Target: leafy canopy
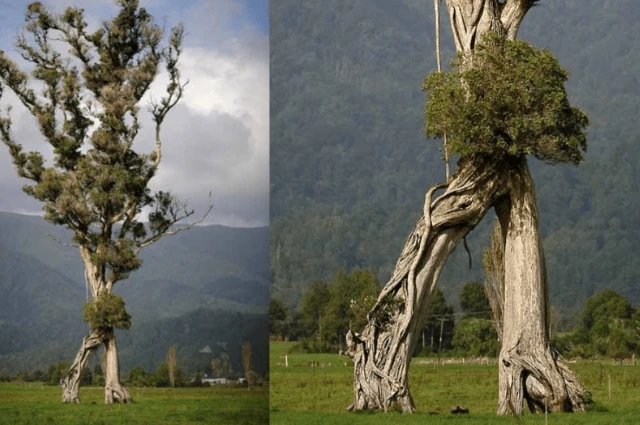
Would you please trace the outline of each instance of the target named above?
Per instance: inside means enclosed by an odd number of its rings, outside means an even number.
[[[137,0],[117,0],[118,15],[90,32],[82,9],[70,7],[60,14],[49,12],[39,1],[29,4],[25,17],[26,24],[16,43],[17,50],[29,67],[27,73],[0,50],[0,93],[9,88],[33,116],[41,133],[53,149],[53,161],[49,165],[40,151],[25,151],[11,132],[12,123],[9,114],[0,117],[0,136],[8,148],[19,176],[30,181],[22,190],[42,203],[46,220],[66,226],[74,232],[74,240],[96,268],[97,280],[114,282],[126,278],[129,272],[141,266],[137,251],[169,233],[172,225],[193,213],[169,193],[161,191],[154,193],[148,187],[160,164],[162,155],[160,129],[167,114],[181,98],[184,86],[181,82],[177,64],[182,49],[183,29],[179,24],[165,37],[163,28],[155,24],[153,19]],[[163,65],[170,77],[164,96],[152,103],[149,108],[155,127],[155,149],[150,152],[135,152],[133,145],[140,129],[139,118],[140,102]],[[143,210],[150,211],[148,225],[139,220]]]
[[[427,136],[441,137],[446,133],[449,152],[463,156],[478,153],[492,154],[498,157],[532,155],[542,160],[553,163],[564,162],[581,163],[586,146],[585,129],[589,122],[588,117],[579,109],[571,106],[564,87],[568,74],[549,51],[538,49],[523,41],[510,41],[490,31],[477,45],[473,57],[460,56],[452,62],[454,72],[430,74],[424,81],[423,88],[427,96],[425,119]]]

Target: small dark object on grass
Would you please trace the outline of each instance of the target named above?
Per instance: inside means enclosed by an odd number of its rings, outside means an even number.
[[[464,408],[461,406],[457,405],[451,408],[451,413],[454,414],[468,414],[470,409]]]

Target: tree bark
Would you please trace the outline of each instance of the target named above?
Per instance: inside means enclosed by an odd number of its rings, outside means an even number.
[[[526,159],[522,158],[511,177],[509,196],[496,206],[504,243],[504,296],[502,310],[502,346],[499,358],[499,393],[498,414],[522,414],[524,400],[532,412],[584,411],[584,391],[577,377],[553,355],[549,342],[548,313],[548,289],[544,257],[538,225],[538,215],[533,180],[529,172]]]
[[[86,366],[90,356],[103,342],[105,335],[102,330],[93,330],[90,335],[85,337],[73,363],[65,376],[61,378],[60,383],[62,390],[62,403],[80,403],[79,390],[80,376],[82,371]]]
[[[105,349],[102,360],[102,365],[105,378],[105,404],[122,403],[131,403],[132,399],[125,387],[121,385],[119,373],[119,363],[115,333],[113,329],[106,330],[106,336],[104,341]]]
[[[483,255],[483,264],[485,275],[485,283],[484,288],[491,307],[494,326],[497,332],[499,341],[502,341],[503,314],[504,298],[504,241],[499,220],[497,218],[494,222],[494,227],[489,248],[485,249]]]
[[[384,288],[368,316],[368,322],[361,335],[349,330],[347,337],[347,352],[354,361],[354,389],[355,399],[348,409],[354,410],[381,409],[385,411],[396,404],[405,412],[412,412],[416,409],[408,387],[408,370],[413,350],[423,324],[437,279],[449,255],[466,234],[473,229],[495,202],[505,195],[510,167],[504,160],[498,163],[485,156],[476,156],[472,158],[461,159],[450,184],[436,185],[427,192],[424,213],[409,236],[390,280]],[[431,198],[435,191],[446,187],[446,191],[432,202]]]

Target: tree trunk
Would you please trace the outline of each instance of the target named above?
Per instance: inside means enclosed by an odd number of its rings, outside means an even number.
[[[98,348],[101,344],[105,345],[102,366],[105,378],[105,403],[127,403],[133,401],[125,388],[120,384],[117,345],[113,328],[99,328],[93,330],[89,336],[85,337],[76,357],[67,374],[61,379],[60,384],[62,388],[62,399],[64,403],[79,403],[79,390],[80,374],[87,364],[90,354]],[[113,282],[104,280],[104,271],[94,265],[91,260],[91,252],[85,247],[80,246],[79,250],[85,265],[85,278],[93,299],[103,292],[112,292]]]
[[[458,168],[449,185],[444,184],[432,187],[427,193],[424,213],[409,236],[390,280],[384,288],[368,316],[368,322],[361,335],[350,331],[347,335],[347,352],[354,361],[354,387],[355,399],[348,409],[353,410],[380,409],[387,410],[396,404],[405,412],[413,412],[415,408],[408,386],[408,370],[413,350],[423,324],[437,279],[449,255],[466,234],[473,229],[495,202],[504,195],[509,176],[509,164],[505,161],[497,163],[484,155],[460,160]],[[432,202],[431,198],[435,191],[446,186],[446,191]]]
[[[500,402],[498,412],[520,414],[525,399],[532,411],[584,410],[582,398],[584,391],[574,374],[553,358],[548,342],[546,273],[538,230],[537,213],[533,184],[525,158],[500,159],[493,163],[486,158],[477,157],[473,160],[461,159],[457,171],[446,192],[431,203],[431,197],[435,190],[446,185],[432,187],[427,194],[424,214],[409,237],[393,274],[371,311],[362,336],[350,331],[347,336],[348,352],[354,361],[354,387],[355,399],[349,410],[388,409],[396,403],[406,413],[415,409],[408,387],[408,369],[417,334],[427,313],[430,299],[439,274],[449,255],[458,243],[482,218],[490,207],[498,205],[505,239],[505,279],[500,366]],[[526,13],[533,4],[533,0],[446,0],[457,51],[464,55],[467,68],[473,65],[473,53],[476,43],[485,32],[493,30],[513,40]]]
[[[584,391],[576,376],[557,360],[550,349],[548,322],[548,290],[543,251],[538,226],[538,215],[533,180],[529,172],[526,159],[522,158],[517,170],[511,175],[509,198],[502,201],[496,207],[504,242],[504,302],[502,308],[502,346],[499,358],[499,393],[498,414],[522,414],[524,400],[532,412],[584,411]]]
[[[105,378],[105,404],[122,403],[130,403],[132,399],[125,387],[121,385],[119,373],[119,363],[115,333],[113,329],[106,330],[106,336],[104,341],[105,349],[102,360],[102,366]]]
[[[81,372],[86,366],[90,356],[103,342],[106,334],[101,330],[93,330],[90,335],[83,338],[83,342],[78,352],[74,361],[66,375],[59,381],[62,388],[62,403],[79,403],[79,385]]]

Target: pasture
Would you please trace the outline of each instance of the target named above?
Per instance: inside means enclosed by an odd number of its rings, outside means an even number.
[[[459,364],[435,365],[414,358],[411,365],[409,385],[418,411],[412,415],[404,415],[398,412],[365,412],[351,413],[344,410],[353,401],[352,377],[353,369],[347,357],[334,354],[288,354],[288,367],[285,367],[285,356],[292,343],[272,342],[270,347],[270,423],[276,425],[351,424],[355,425],[428,424],[475,424],[479,425],[500,424],[558,424],[585,425],[640,424],[640,366],[616,365],[611,359],[600,362],[580,362],[570,365],[578,374],[585,387],[592,393],[594,402],[587,413],[540,415],[525,415],[518,419],[511,417],[499,417],[495,415],[498,383],[497,368],[496,364]],[[461,405],[470,410],[468,415],[453,415],[449,411],[455,405]]]
[[[65,405],[60,402],[60,388],[36,383],[0,383],[0,425],[53,425],[57,424],[72,425],[113,425],[118,424],[147,425],[185,425],[206,424],[249,425],[269,423],[268,391],[267,387],[257,387],[248,392],[247,388],[222,386],[197,388],[128,388],[135,402],[127,405],[105,405],[103,388],[96,387],[80,387],[81,404]]]

